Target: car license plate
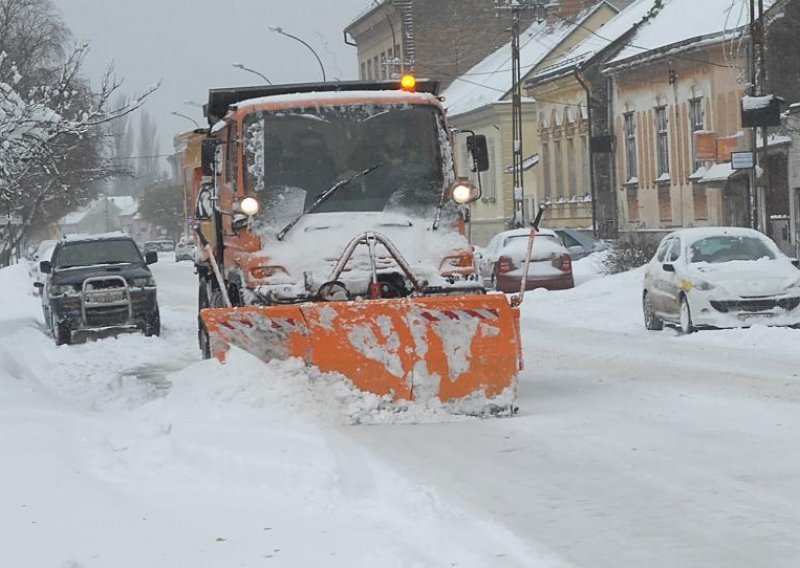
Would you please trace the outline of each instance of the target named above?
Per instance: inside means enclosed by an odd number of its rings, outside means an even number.
[[[93,303],[110,303],[122,301],[125,297],[124,292],[120,291],[119,292],[115,292],[93,293],[88,299]]]
[[[772,318],[776,314],[770,313],[738,313],[738,318],[743,321],[753,320],[766,319]]]

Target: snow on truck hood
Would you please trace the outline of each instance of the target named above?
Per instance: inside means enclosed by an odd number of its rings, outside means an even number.
[[[286,236],[284,241],[278,241],[273,233],[261,232],[264,254],[270,257],[270,264],[284,266],[294,278],[300,278],[305,270],[311,272],[314,279],[320,282],[326,280],[350,240],[357,235],[371,231],[387,237],[395,246],[418,277],[431,278],[440,274],[440,264],[445,257],[460,254],[469,254],[470,248],[468,241],[462,234],[442,223],[436,231],[432,230],[432,219],[395,213],[369,212],[308,213]],[[366,246],[359,246],[354,255],[357,259],[366,258]],[[377,256],[382,257],[389,256],[382,246],[377,245]]]

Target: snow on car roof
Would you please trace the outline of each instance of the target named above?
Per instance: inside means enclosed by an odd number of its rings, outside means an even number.
[[[679,236],[687,242],[693,242],[705,238],[723,235],[732,236],[745,236],[770,240],[767,236],[760,232],[754,229],[742,227],[700,227],[698,228],[684,228],[672,232],[666,237],[673,236]]]
[[[92,234],[73,234],[65,235],[62,239],[63,242],[75,242],[88,241],[112,239],[130,239],[131,237],[126,233],[122,231],[113,231],[111,232]]]
[[[526,236],[530,235],[530,228],[521,228],[519,229],[514,229],[498,233],[507,236]],[[540,228],[537,231],[537,235],[541,235],[548,236],[557,237],[556,233],[552,229]]]

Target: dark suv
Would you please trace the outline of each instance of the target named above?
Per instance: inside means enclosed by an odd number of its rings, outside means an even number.
[[[42,303],[45,321],[49,325],[57,345],[70,344],[77,334],[141,330],[147,336],[160,335],[160,318],[156,292],[156,284],[148,265],[157,262],[157,252],[149,252],[143,257],[135,242],[122,232],[102,235],[68,236],[57,243],[50,261],[41,262],[40,270],[47,275],[43,288]]]

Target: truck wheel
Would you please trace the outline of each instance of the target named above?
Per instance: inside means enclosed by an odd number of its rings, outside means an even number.
[[[148,337],[155,336],[160,336],[161,330],[160,317],[160,313],[157,309],[154,314],[147,317],[145,322],[144,329],[144,335]]]
[[[51,328],[54,339],[57,346],[71,344],[72,340],[70,326],[64,322],[58,322],[54,314],[51,313]]]
[[[199,282],[198,299],[198,315],[197,319],[198,327],[198,344],[204,359],[211,359],[210,342],[208,332],[202,320],[199,315],[200,310],[210,307],[210,303],[208,295],[208,284],[202,277]]]

